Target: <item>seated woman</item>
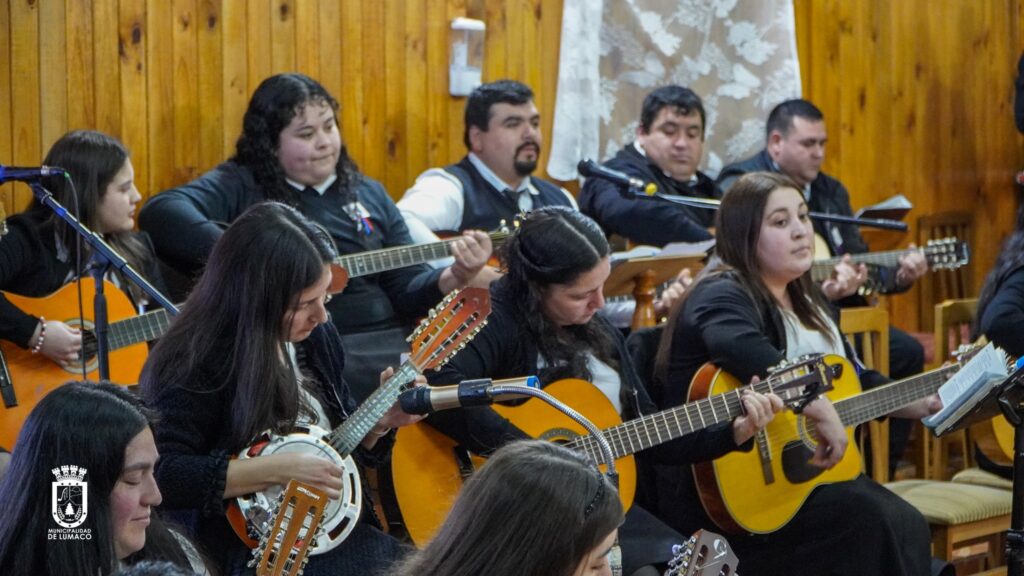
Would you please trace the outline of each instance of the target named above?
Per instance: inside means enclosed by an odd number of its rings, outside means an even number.
[[[604,234],[594,221],[577,211],[561,207],[547,207],[528,213],[502,250],[506,274],[492,285],[492,312],[485,327],[464,350],[428,379],[433,383],[453,383],[467,379],[489,377],[496,379],[536,374],[544,385],[563,378],[580,378],[591,382],[604,394],[625,421],[656,411],[631,361],[620,332],[598,313],[603,306],[602,287],[610,272],[609,247]],[[768,422],[782,406],[779,398],[750,393],[743,400],[748,415],[656,447],[639,456],[685,463],[708,460],[737,448]],[[430,423],[477,453],[488,453],[509,440],[527,436],[488,407],[440,412],[431,417]],[[631,507],[621,533],[624,574],[630,574],[644,566],[667,562],[671,557],[671,546],[683,538],[637,506]]]
[[[1024,323],[1024,205],[1018,211],[1015,229],[1005,242],[992,270],[988,274],[980,294],[976,316],[975,337],[983,335],[991,342],[1005,350],[1013,358],[1024,356],[1024,332],[1020,328]],[[1012,478],[1012,467],[997,464],[976,449],[975,453],[980,467],[1008,478]]]
[[[43,398],[25,422],[9,471],[0,486],[0,573],[10,576],[76,576],[84,574],[110,574],[142,560],[167,561],[188,572],[208,573],[198,552],[182,535],[168,530],[153,511],[162,499],[153,474],[158,456],[153,437],[151,413],[143,407],[137,398],[122,388],[104,383],[69,382]],[[73,489],[55,495],[50,488],[57,480],[55,469],[76,466],[84,483],[80,497],[62,498]],[[54,520],[54,497],[61,498],[61,519],[73,528],[64,528]],[[70,515],[65,504],[73,506]]]
[[[445,522],[428,545],[405,561],[393,574],[413,576],[432,574],[451,576],[511,576],[543,574],[550,576],[611,576],[609,556],[624,516],[616,489],[594,464],[581,454],[552,443],[530,440],[521,440],[510,443],[496,451],[491,459],[466,482]]]
[[[164,289],[148,235],[133,232],[135,209],[141,198],[134,181],[134,172],[128,150],[115,138],[96,131],[74,131],[66,134],[54,143],[43,161],[44,165],[60,167],[68,172],[70,180],[56,176],[45,179],[43,183],[57,201],[78,217],[83,224],[101,235],[134,268],[159,289]],[[51,210],[35,200],[27,211],[10,217],[7,221],[9,231],[0,243],[0,290],[26,296],[37,297],[49,295],[78,276],[75,259],[78,240],[76,232]],[[0,293],[0,337],[64,365],[78,360],[81,344],[81,332],[58,320],[35,317],[21,310]],[[130,296],[137,308],[148,304],[145,294],[114,271],[107,276]],[[82,267],[89,262],[89,246],[82,241]]]
[[[743,381],[763,375],[782,360],[810,353],[832,353],[850,357],[820,288],[812,283],[809,273],[813,259],[813,234],[805,199],[795,184],[780,174],[754,173],[743,176],[725,195],[716,217],[718,263],[707,267],[677,306],[665,329],[655,373],[663,375],[653,392],[663,408],[685,403],[688,384],[702,365],[710,362]],[[897,496],[862,475],[855,480],[818,487],[786,527],[764,536],[739,536],[729,538],[747,574],[929,574],[929,528],[920,513]],[[684,533],[712,526],[697,497],[689,467],[659,466],[657,475],[658,517]],[[819,442],[812,463],[828,468],[841,461],[846,449],[846,433],[829,399],[822,397],[810,402],[804,413],[816,426]],[[900,411],[903,416],[919,418],[938,408],[936,398],[928,398]],[[886,381],[879,373],[865,372],[860,379],[867,385]]]
[[[343,488],[343,469],[319,455],[291,452],[240,459],[233,458],[266,430],[285,434],[304,423],[330,430],[349,417],[357,407],[341,374],[345,359],[337,329],[328,320],[326,306],[331,278],[330,264],[336,255],[330,235],[292,208],[278,203],[260,203],[243,213],[218,240],[204,271],[169,331],[156,345],[143,372],[141,385],[146,398],[164,416],[154,431],[162,458],[155,474],[165,497],[164,508],[189,511],[194,515],[196,535],[228,574],[244,573],[249,550],[232,531],[225,516],[225,505],[230,499],[297,479],[320,487],[337,499]],[[399,543],[379,530],[369,505],[354,529],[340,545],[327,553],[312,556],[305,572],[307,576],[373,573],[388,566],[402,552]],[[373,466],[387,458],[393,441],[392,428],[419,420],[394,406],[376,424],[353,454],[358,463]]]
[[[152,235],[160,257],[189,277],[201,269],[223,229],[223,223],[233,222],[253,203],[270,200],[288,203],[327,230],[342,255],[413,244],[402,215],[381,184],[359,172],[342,141],[337,115],[339,103],[321,84],[302,74],[290,73],[271,76],[261,82],[249,100],[234,157],[192,182],[161,193],[147,202],[140,215],[140,226]],[[344,292],[336,296],[328,307],[333,322],[345,338],[347,356],[345,378],[361,397],[374,388],[379,366],[398,363],[399,355],[409,349],[404,339],[409,325],[428,311],[445,294],[466,284],[484,267],[491,252],[490,238],[479,230],[464,233],[453,245],[454,264],[441,270],[422,264],[351,278]]]

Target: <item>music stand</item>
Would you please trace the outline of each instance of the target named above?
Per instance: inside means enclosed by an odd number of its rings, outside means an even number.
[[[695,273],[702,269],[705,255],[685,255],[638,257],[614,262],[609,276],[604,284],[603,293],[605,297],[632,295],[637,302],[632,321],[632,329],[657,325],[653,303],[656,292],[656,287],[676,277],[684,266],[691,269]]]
[[[1019,359],[1015,371],[998,384],[978,393],[978,397],[968,399],[969,407],[956,412],[950,417],[956,420],[944,426],[943,433],[952,432],[994,416],[1001,412],[1014,429],[1014,447],[1011,521],[1006,540],[1006,549],[1008,576],[1024,576],[1024,368]]]

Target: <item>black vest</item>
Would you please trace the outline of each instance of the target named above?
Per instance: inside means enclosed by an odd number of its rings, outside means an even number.
[[[459,163],[447,166],[444,170],[459,180],[463,187],[464,207],[462,220],[456,232],[471,229],[490,231],[498,228],[502,220],[510,224],[520,212],[517,200],[498,190],[485,179],[466,156]],[[549,206],[560,206],[573,207],[559,186],[537,178],[531,178],[531,182],[540,194],[533,196],[534,209]]]

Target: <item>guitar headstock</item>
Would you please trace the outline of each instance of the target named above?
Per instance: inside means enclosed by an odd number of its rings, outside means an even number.
[[[954,237],[947,238],[930,240],[923,251],[930,267],[934,269],[941,269],[954,270],[969,263],[970,259],[970,251],[967,243]]]
[[[782,399],[785,405],[797,412],[801,411],[807,403],[833,388],[833,376],[832,367],[826,364],[824,354],[808,354],[791,360],[787,360],[771,368],[766,383],[769,391],[774,393]]]
[[[665,576],[732,576],[736,574],[738,559],[725,538],[715,533],[705,530],[697,530],[685,544],[673,546],[674,557],[669,563],[669,569],[665,572]]]
[[[486,318],[491,309],[488,289],[471,287],[450,293],[428,315],[408,338],[412,352],[410,360],[420,372],[441,367],[462,348],[486,323]]]
[[[249,567],[256,566],[256,576],[300,576],[308,559],[311,547],[315,547],[316,534],[328,503],[328,498],[325,492],[312,486],[292,479],[281,496],[278,509],[274,516],[274,526],[260,541],[257,547],[252,551],[253,557],[249,563]]]

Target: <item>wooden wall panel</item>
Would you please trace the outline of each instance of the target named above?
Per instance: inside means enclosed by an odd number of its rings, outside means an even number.
[[[533,86],[548,139],[554,107],[563,0],[236,0],[0,0],[0,164],[38,164],[52,142],[70,128],[98,128],[120,136],[132,150],[140,189],[146,197],[198,175],[232,154],[249,95],[268,74],[298,70],[319,79],[341,102],[342,133],[351,155],[367,174],[382,181],[397,198],[423,169],[455,161],[464,153],[462,116],[465,99],[448,96],[448,23],[459,15],[487,22],[484,79],[515,78]],[[985,226],[974,247],[977,285],[994,258],[1003,235],[1012,228],[1015,191],[1010,179],[1022,163],[1024,143],[1012,126],[1012,81],[1024,42],[1022,0],[989,0],[977,2],[794,0],[804,93],[824,110],[830,137],[825,170],[847,183],[856,208],[902,192],[915,203],[917,215],[971,206]],[[0,185],[0,199],[8,210],[23,208],[32,196],[24,185]],[[895,322],[912,327],[917,320],[912,293],[892,299]],[[878,246],[900,246],[916,235],[881,237]]]
[[[906,234],[884,233],[872,235],[877,247],[902,246],[917,237],[916,220],[921,215],[964,209],[975,211],[976,231],[972,248],[975,272],[972,279],[977,290],[998,252],[1001,241],[1013,226],[1016,198],[1012,174],[1023,166],[1022,139],[1012,123],[1013,79],[1022,49],[1020,0],[991,0],[983,2],[944,2],[861,0],[856,2],[795,0],[804,94],[824,111],[829,139],[824,169],[849,187],[854,208],[874,203],[901,192],[916,206],[907,220],[912,229]],[[888,299],[894,323],[912,329],[918,325],[917,290]]]

